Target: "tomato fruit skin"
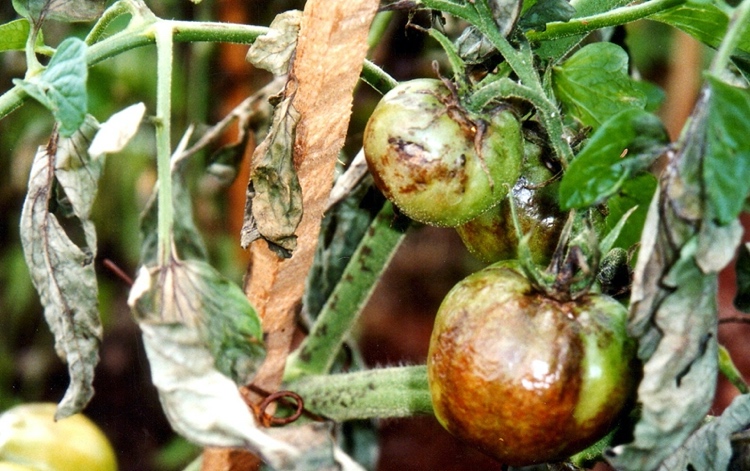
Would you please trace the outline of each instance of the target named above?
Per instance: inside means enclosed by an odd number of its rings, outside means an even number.
[[[559,180],[555,180],[555,173],[546,167],[542,161],[543,157],[541,148],[535,144],[527,142],[525,146],[525,156],[521,175],[507,196],[496,206],[464,224],[457,226],[456,230],[468,251],[481,261],[489,263],[518,258],[518,239],[512,217],[511,201],[515,206],[521,233],[529,235],[528,243],[533,263],[545,265],[549,262],[554,252],[567,216],[558,203]]]
[[[51,403],[30,403],[13,407],[0,415],[0,461],[6,461],[30,468],[48,471],[117,471],[117,464],[114,450],[103,432],[89,419],[80,413],[54,422],[56,405]]]
[[[438,79],[417,79],[400,84],[385,95],[376,107],[368,121],[364,135],[363,146],[368,166],[377,186],[404,214],[417,221],[431,225],[452,227],[470,220],[498,203],[519,176],[523,152],[523,140],[519,122],[509,109],[501,109],[481,120],[470,116],[458,105],[456,96]]]
[[[536,291],[514,263],[500,262],[471,275],[457,284],[444,299],[436,318],[427,360],[428,378],[436,418],[449,432],[508,465],[519,466],[561,460],[584,449],[604,436],[616,423],[633,390],[637,369],[635,361],[635,344],[626,335],[626,309],[611,297],[591,293],[574,301],[560,302]]]

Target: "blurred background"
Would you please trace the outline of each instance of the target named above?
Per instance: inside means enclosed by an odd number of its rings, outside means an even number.
[[[126,304],[129,287],[102,264],[108,259],[131,275],[136,271],[140,247],[137,221],[155,181],[153,128],[145,124],[137,137],[122,154],[109,156],[94,213],[99,239],[97,266],[104,337],[95,383],[96,395],[85,412],[103,429],[114,445],[122,471],[180,470],[201,451],[173,434],[164,417],[152,386],[139,332]],[[30,100],[0,123],[0,378],[0,411],[22,402],[59,401],[68,384],[67,368],[55,355],[53,343],[25,265],[18,234],[18,225],[32,159],[38,146],[45,144],[53,124],[47,112]],[[424,363],[434,314],[443,296],[456,282],[482,265],[467,253],[454,230],[413,227],[370,301],[357,332],[365,361],[371,366]],[[176,52],[173,98],[175,140],[189,123],[215,123],[244,98],[261,88],[271,77],[245,62],[246,46],[179,43]],[[625,42],[633,58],[632,67],[644,78],[664,88],[666,97],[660,112],[672,136],[676,138],[694,103],[700,81],[700,72],[712,53],[687,36],[657,23],[644,21],[627,26]],[[499,469],[498,463],[454,441],[431,417],[384,421],[377,424],[382,447],[377,470],[457,470]],[[208,245],[214,266],[239,284],[248,260],[238,243],[245,199],[247,157],[241,175],[229,190],[220,190],[197,177],[193,179],[196,218]],[[155,48],[147,47],[127,52],[92,68],[89,76],[90,112],[101,122],[125,106],[142,101],[153,111],[155,99]],[[434,76],[431,63],[443,55],[437,44],[415,29],[407,27],[407,15],[394,14],[370,57],[398,80]],[[156,14],[164,18],[214,20],[267,26],[276,13],[304,6],[301,0],[204,0],[198,6],[185,0],[149,1]],[[359,148],[365,121],[380,97],[365,85],[358,87],[345,155],[351,158]],[[720,326],[720,340],[730,348],[741,371],[750,371],[746,324],[730,323]],[[0,94],[12,87],[11,79],[24,76],[24,53],[7,52],[0,55]],[[44,29],[46,43],[54,46],[69,35],[85,36],[88,25],[68,25],[50,22]],[[721,316],[732,316],[733,272],[729,270],[722,274]],[[713,411],[719,413],[738,392],[720,380]],[[16,18],[10,1],[0,3],[0,24]],[[430,19],[418,15],[410,21],[427,26]]]

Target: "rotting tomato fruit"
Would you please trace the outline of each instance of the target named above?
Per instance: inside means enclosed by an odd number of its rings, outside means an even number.
[[[555,179],[560,170],[553,168],[553,162],[545,162],[545,156],[541,147],[531,142],[525,142],[525,155],[521,175],[507,196],[496,206],[464,224],[457,226],[456,230],[469,252],[482,261],[489,263],[517,258],[518,240],[511,212],[511,198],[515,208],[521,232],[529,235],[528,244],[533,261],[538,264],[547,264],[553,255],[567,215],[559,206],[558,201],[559,179]]]
[[[452,227],[464,223],[499,203],[519,176],[523,153],[523,142],[520,123],[508,108],[500,108],[482,118],[472,116],[460,106],[458,96],[441,81],[434,79],[416,79],[399,85],[384,95],[369,119],[365,130],[363,146],[368,166],[377,186],[404,214],[417,221],[432,225]]]
[[[587,294],[575,300],[563,302],[551,298],[534,288],[515,263],[499,262],[471,275],[457,284],[448,294],[439,308],[430,344],[427,362],[429,384],[436,418],[449,432],[506,464],[517,466],[561,460],[584,449],[604,436],[617,422],[632,393],[636,375],[635,346],[626,334],[626,309],[611,297],[599,294]]]
[[[103,432],[89,419],[80,413],[57,421],[53,420],[57,405],[50,403],[30,403],[13,407],[0,415],[0,462],[5,461],[30,468],[48,471],[117,471],[117,465],[114,450]]]

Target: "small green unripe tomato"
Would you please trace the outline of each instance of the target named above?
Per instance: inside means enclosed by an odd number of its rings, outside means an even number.
[[[26,468],[41,471],[117,471],[117,465],[114,451],[105,435],[93,422],[81,413],[58,421],[53,420],[57,405],[50,403],[32,403],[17,406],[8,410],[0,415],[0,461],[23,467],[18,470]],[[6,467],[7,471],[14,469]]]
[[[453,227],[471,219],[499,203],[519,176],[523,152],[523,141],[520,125],[514,114],[507,109],[500,109],[481,119],[470,116],[460,105],[456,96],[442,81],[433,79],[418,79],[400,84],[385,95],[372,113],[365,130],[363,146],[368,166],[378,188],[407,216],[417,221],[432,225]]]
[[[542,162],[543,156],[540,147],[527,141],[524,162],[520,176],[508,195],[496,206],[464,224],[455,228],[468,251],[480,260],[489,263],[518,258],[518,239],[511,212],[511,200],[515,206],[521,233],[529,235],[528,243],[533,262],[540,264],[548,264],[554,252],[567,216],[559,207],[558,199],[559,179],[555,179],[556,175]]]
[[[430,344],[427,363],[429,385],[436,418],[450,433],[508,465],[519,466],[562,460],[598,441],[615,425],[633,390],[637,369],[634,359],[635,345],[626,333],[626,308],[607,295],[589,294],[573,301],[561,302],[535,290],[515,264],[501,262],[473,274],[457,284],[445,298],[438,311]]]

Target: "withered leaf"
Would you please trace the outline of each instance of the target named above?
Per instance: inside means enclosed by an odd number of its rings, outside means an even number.
[[[92,386],[102,332],[98,309],[97,282],[93,263],[96,252],[96,236],[93,223],[89,218],[103,164],[103,159],[91,160],[86,150],[98,124],[93,118],[88,117],[81,129],[70,137],[60,139],[54,132],[48,146],[39,148],[32,165],[27,194],[21,217],[21,239],[26,260],[34,285],[40,296],[46,319],[55,338],[56,353],[68,364],[70,384],[58,407],[56,418],[62,418],[76,413],[84,408],[94,394]]]
[[[293,55],[296,48],[298,35],[302,16],[302,12],[297,10],[290,10],[277,15],[270,25],[268,32],[257,38],[250,48],[246,57],[247,61],[258,67],[268,71],[278,76],[288,73]]]
[[[248,188],[245,219],[241,232],[241,246],[246,249],[255,239],[264,238],[280,257],[289,257],[296,246],[296,237],[295,232],[302,218],[302,192],[293,161],[293,151],[295,139],[295,129],[300,116],[292,104],[292,96],[286,96],[275,110],[270,132],[256,149],[253,156],[254,168]]]

